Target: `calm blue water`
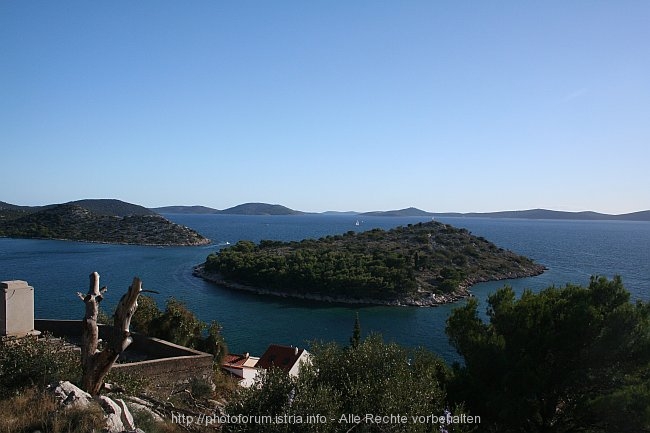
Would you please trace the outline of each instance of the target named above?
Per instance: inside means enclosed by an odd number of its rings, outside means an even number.
[[[149,247],[91,244],[61,241],[0,239],[0,280],[23,279],[34,285],[36,318],[81,319],[84,305],[76,296],[77,291],[87,292],[89,272],[99,271],[102,285],[108,285],[104,309],[111,311],[136,274],[143,279],[145,288],[160,291],[155,297],[161,307],[170,295],[181,299],[202,319],[219,321],[231,351],[261,354],[269,343],[305,346],[308,341],[317,340],[347,342],[352,330],[355,311],[359,311],[363,334],[380,331],[387,340],[413,347],[422,346],[432,350],[449,360],[456,359],[456,354],[449,346],[444,332],[445,322],[453,306],[447,305],[434,308],[396,307],[365,307],[323,304],[262,296],[225,290],[190,275],[193,267],[226,242],[233,243],[241,239],[297,240],[379,227],[385,228],[428,220],[423,218],[364,217],[360,226],[355,226],[356,216],[327,216],[319,215],[285,216],[168,215],[171,220],[192,227],[213,240],[213,245],[205,247]],[[483,236],[500,246],[530,257],[550,268],[542,276],[507,281],[518,293],[528,288],[536,291],[553,284],[560,285],[571,283],[586,284],[592,274],[611,276],[619,273],[634,299],[650,300],[650,223],[640,222],[521,220],[507,219],[439,218],[443,222],[466,228],[476,235]],[[486,296],[506,282],[494,282],[475,285],[472,292],[483,302]]]

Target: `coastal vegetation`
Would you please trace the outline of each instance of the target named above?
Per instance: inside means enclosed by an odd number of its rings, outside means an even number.
[[[210,254],[197,273],[205,278],[245,285],[296,296],[315,295],[332,298],[337,301],[354,300],[367,300],[371,303],[401,303],[417,305],[428,305],[451,301],[467,295],[466,288],[477,282],[536,275],[544,271],[544,267],[527,258],[501,248],[481,237],[474,236],[466,230],[433,221],[426,223],[411,224],[386,231],[379,229],[358,233],[350,231],[342,235],[330,236],[317,240],[309,239],[298,242],[262,241],[258,244],[248,241],[241,241],[216,253]]]
[[[452,344],[463,358],[464,365],[455,364],[449,389],[455,400],[464,402],[472,413],[481,414],[492,432],[650,432],[650,302],[633,302],[619,277],[609,280],[602,277],[592,277],[588,287],[569,285],[562,288],[550,287],[538,293],[526,291],[518,300],[510,287],[501,288],[488,298],[487,321],[480,318],[478,302],[473,298],[464,306],[455,310],[448,320],[446,330]]]
[[[437,422],[413,422],[413,418],[434,414],[442,416],[449,409],[454,416],[462,416],[465,412],[461,405],[449,406],[445,390],[449,370],[439,358],[424,350],[409,350],[395,343],[387,343],[378,335],[370,335],[355,347],[343,347],[334,343],[313,343],[310,349],[313,356],[311,365],[303,365],[298,377],[290,377],[278,369],[272,369],[260,377],[259,384],[235,393],[226,407],[227,413],[233,417],[241,416],[258,417],[266,416],[272,419],[307,420],[312,416],[312,422],[294,422],[281,425],[264,422],[255,422],[247,424],[233,423],[224,426],[224,432],[347,432],[398,432],[411,433],[441,431]],[[449,427],[449,432],[471,432],[474,424]],[[396,422],[386,418],[370,421],[365,418],[367,413],[383,417],[400,416],[400,421]],[[320,417],[313,420],[315,413]]]
[[[353,335],[350,346],[316,342],[312,344],[313,362],[295,379],[274,371],[260,377],[258,385],[234,394],[226,408],[228,413],[253,417],[282,415],[305,419],[310,414],[324,414],[321,423],[281,425],[225,425],[226,432],[419,432],[460,432],[635,433],[650,431],[650,303],[632,302],[620,279],[593,278],[587,287],[568,285],[562,288],[550,287],[538,293],[527,291],[518,300],[508,286],[498,290],[488,299],[486,320],[478,313],[478,301],[473,299],[453,311],[447,322],[446,334],[465,362],[449,367],[433,354],[424,350],[409,350],[371,334],[358,344]],[[406,415],[405,422],[392,420],[374,422],[363,415]],[[434,422],[418,415],[435,415],[442,418]],[[348,414],[363,414],[352,422]],[[455,422],[447,424],[447,412]]]
[[[228,351],[226,343],[221,333],[221,325],[215,321],[208,323],[202,321],[182,302],[174,298],[167,299],[164,311],[159,309],[155,300],[149,296],[141,295],[138,300],[138,307],[132,319],[131,324],[134,331],[153,337],[162,339],[177,344],[210,353],[215,356],[215,364],[219,365]]]
[[[593,277],[588,286],[549,287],[537,293],[526,291],[519,297],[507,285],[493,293],[482,308],[475,298],[454,309],[447,321],[446,332],[463,361],[450,366],[429,350],[404,348],[397,342],[385,342],[379,334],[361,335],[363,315],[355,315],[349,345],[316,341],[310,343],[311,363],[303,366],[299,376],[293,378],[276,368],[259,375],[255,385],[247,389],[231,389],[223,396],[226,402],[222,413],[235,421],[220,426],[224,432],[461,432],[636,433],[650,431],[650,302],[632,301],[620,278]],[[0,342],[0,422],[0,431],[15,432],[49,431],[54,432],[82,432],[101,428],[103,414],[92,408],[62,410],[44,388],[49,382],[64,379],[78,381],[81,377],[78,357],[65,343],[32,337]],[[205,326],[179,302],[170,300],[162,312],[149,297],[143,300],[132,323],[142,331],[165,330],[157,335],[190,345],[196,330]],[[175,411],[206,411],[203,401],[196,398],[199,388],[189,383],[187,393],[192,397],[182,405],[177,399],[184,393],[170,397]],[[139,413],[137,423],[146,432],[183,430],[177,425],[147,420]],[[128,388],[130,395],[141,395],[145,388]],[[236,422],[238,416],[248,416],[248,423]],[[214,398],[213,391],[203,389],[207,398]]]
[[[22,238],[57,239],[91,242],[147,245],[202,245],[210,242],[194,230],[174,223],[159,215],[139,206],[132,208],[136,205],[125,206],[110,200],[90,205],[86,203],[84,208],[80,204],[70,203],[52,206],[33,212],[11,209],[5,213],[6,218],[0,220],[0,236]],[[129,210],[139,211],[134,214],[120,215]]]

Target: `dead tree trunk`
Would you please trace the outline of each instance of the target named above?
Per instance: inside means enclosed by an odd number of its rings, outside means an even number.
[[[97,322],[99,304],[103,298],[103,293],[107,290],[105,286],[100,289],[99,282],[99,275],[96,271],[90,274],[90,283],[88,293],[84,295],[78,292],[78,296],[85,302],[85,314],[83,322],[82,343],[82,387],[92,395],[98,395],[103,383],[103,379],[119,356],[129,345],[132,341],[129,330],[131,319],[137,308],[137,299],[142,289],[142,283],[140,279],[135,277],[126,294],[122,296],[115,313],[113,328],[110,333],[106,347],[100,353],[98,349],[99,333]]]

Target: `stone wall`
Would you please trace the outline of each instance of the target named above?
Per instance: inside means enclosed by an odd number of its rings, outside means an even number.
[[[163,394],[198,377],[211,383],[213,370],[213,355],[140,334],[132,333],[133,342],[125,352],[123,358],[139,359],[138,361],[114,364],[113,369],[114,370],[146,378],[151,388]],[[33,322],[36,330],[73,341],[81,339],[82,327],[80,320],[59,320],[37,319]],[[106,339],[112,327],[100,324],[99,329],[100,338]]]

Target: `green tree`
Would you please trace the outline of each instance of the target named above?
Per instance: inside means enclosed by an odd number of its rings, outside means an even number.
[[[291,378],[276,371],[272,371],[262,376],[257,385],[239,392],[232,397],[225,410],[231,415],[280,415],[305,417],[316,414],[323,415],[327,422],[283,425],[250,426],[235,424],[225,426],[225,432],[259,431],[280,432],[439,432],[440,425],[426,422],[414,423],[411,416],[442,415],[448,407],[454,415],[460,415],[463,411],[462,407],[450,407],[447,402],[444,387],[448,372],[446,366],[431,353],[423,350],[409,350],[393,343],[385,343],[379,335],[371,335],[360,343],[355,350],[332,343],[325,344],[314,343],[311,349],[313,363],[303,366],[297,378]],[[364,419],[365,414],[386,415],[402,415],[407,417],[407,423],[388,422],[372,423]],[[468,431],[474,426],[457,424],[448,428],[449,433]],[[342,415],[357,414],[363,419],[357,421],[350,419],[342,420]]]
[[[137,332],[147,335],[153,336],[152,333],[151,324],[163,314],[158,307],[155,300],[151,297],[144,295],[140,295],[138,299],[138,306],[131,320],[132,329]]]
[[[131,321],[134,330],[152,337],[163,339],[173,343],[197,349],[215,355],[215,363],[220,364],[227,352],[227,346],[221,332],[221,326],[215,321],[208,324],[197,318],[194,313],[189,310],[184,303],[173,298],[167,299],[165,311],[161,311],[152,297],[140,296],[138,302],[138,307]]]
[[[488,298],[487,324],[478,316],[478,301],[472,299],[463,307],[454,310],[447,323],[447,330],[451,343],[464,358],[464,365],[454,365],[454,380],[449,391],[457,400],[466,402],[471,412],[480,416],[491,432],[637,432],[650,431],[650,304],[641,302],[633,303],[618,276],[611,280],[593,277],[588,287],[569,285],[563,288],[550,287],[536,294],[526,290],[518,301],[511,287],[502,288]]]
[[[361,341],[361,329],[358,311],[355,316],[355,318],[352,336],[350,338],[350,344],[351,348],[356,349],[359,345]]]

